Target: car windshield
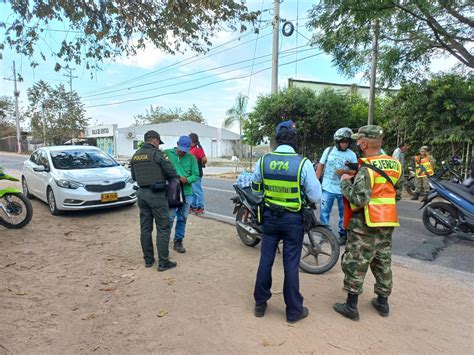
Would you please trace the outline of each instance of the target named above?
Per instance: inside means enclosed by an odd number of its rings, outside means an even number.
[[[61,170],[86,169],[99,168],[113,167],[118,165],[111,157],[99,150],[94,150],[79,150],[53,151],[50,153],[54,167]]]

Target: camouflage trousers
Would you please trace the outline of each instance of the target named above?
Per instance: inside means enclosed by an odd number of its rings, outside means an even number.
[[[419,178],[415,177],[415,192],[422,195],[427,195],[429,191],[429,186],[428,179],[427,177],[421,178]]]
[[[374,288],[375,294],[385,297],[389,297],[392,287],[391,256],[392,254],[392,237],[379,235],[366,235],[357,233],[348,229],[346,248],[341,260],[342,269],[345,275],[344,280],[344,289],[346,292],[359,295],[363,292],[363,285],[365,276],[368,270],[369,266],[375,278],[376,282]]]

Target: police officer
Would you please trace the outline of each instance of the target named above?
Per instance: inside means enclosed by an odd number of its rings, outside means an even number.
[[[140,212],[141,244],[145,261],[145,267],[152,267],[154,260],[154,254],[152,238],[153,224],[153,220],[155,220],[157,231],[157,238],[156,242],[159,261],[158,267],[158,271],[164,271],[176,267],[177,263],[169,260],[169,236],[170,232],[168,203],[166,196],[166,180],[177,177],[176,171],[164,155],[158,148],[162,142],[159,135],[156,131],[150,130],[144,134],[144,143],[139,150],[136,151],[131,160],[131,170],[132,178],[137,182],[139,189],[137,193]]]
[[[317,178],[312,164],[309,160],[298,155],[295,151],[297,147],[297,131],[294,122],[290,120],[279,124],[276,129],[276,141],[278,145],[275,151],[265,155],[257,161],[252,179],[252,189],[258,193],[263,193],[265,204],[265,210],[263,220],[263,232],[260,261],[257,273],[254,293],[255,303],[255,316],[263,317],[267,307],[267,302],[271,297],[272,278],[271,274],[278,243],[283,239],[283,260],[285,277],[283,292],[286,305],[286,318],[289,323],[294,323],[308,316],[309,311],[303,304],[303,297],[299,291],[299,264],[301,255],[303,239],[303,217],[301,212],[304,197],[304,193],[311,202],[316,203],[321,198],[321,186]]]
[[[369,266],[376,280],[374,291],[377,297],[372,300],[372,304],[381,316],[389,316],[389,310],[388,298],[392,288],[391,256],[392,252],[392,235],[394,228],[398,225],[396,202],[401,198],[403,183],[403,177],[401,163],[394,158],[381,153],[381,149],[383,134],[381,127],[373,125],[360,127],[359,132],[351,136],[357,143],[357,150],[361,158],[359,162],[360,167],[352,183],[350,174],[341,175],[341,188],[343,196],[349,201],[352,214],[349,223],[346,250],[341,259],[341,263],[344,274],[344,290],[348,293],[346,303],[336,303],[334,307],[335,311],[352,320],[359,320],[359,313],[357,307],[358,297],[363,291],[363,282]]]

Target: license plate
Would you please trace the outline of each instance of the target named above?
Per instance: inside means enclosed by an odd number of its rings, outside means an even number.
[[[118,194],[116,193],[103,193],[105,194],[101,194],[101,201],[102,203],[109,202],[117,201],[118,199]]]

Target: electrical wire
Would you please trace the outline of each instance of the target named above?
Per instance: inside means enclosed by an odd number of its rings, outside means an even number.
[[[107,106],[117,105],[130,102],[134,102],[146,100],[154,98],[176,94],[180,94],[182,93],[191,91],[210,86],[216,84],[232,80],[236,80],[246,78],[251,74],[247,74],[242,76],[238,77],[223,79],[191,88],[173,92],[169,92],[165,93],[141,98],[125,100],[123,101],[95,105],[87,106],[86,108],[104,107]],[[300,59],[300,61],[305,60],[322,54],[325,52],[320,52]],[[267,67],[256,72],[252,75],[255,75],[271,69],[273,67]],[[278,66],[284,66],[289,65],[294,63],[294,60],[286,63],[281,64]]]

